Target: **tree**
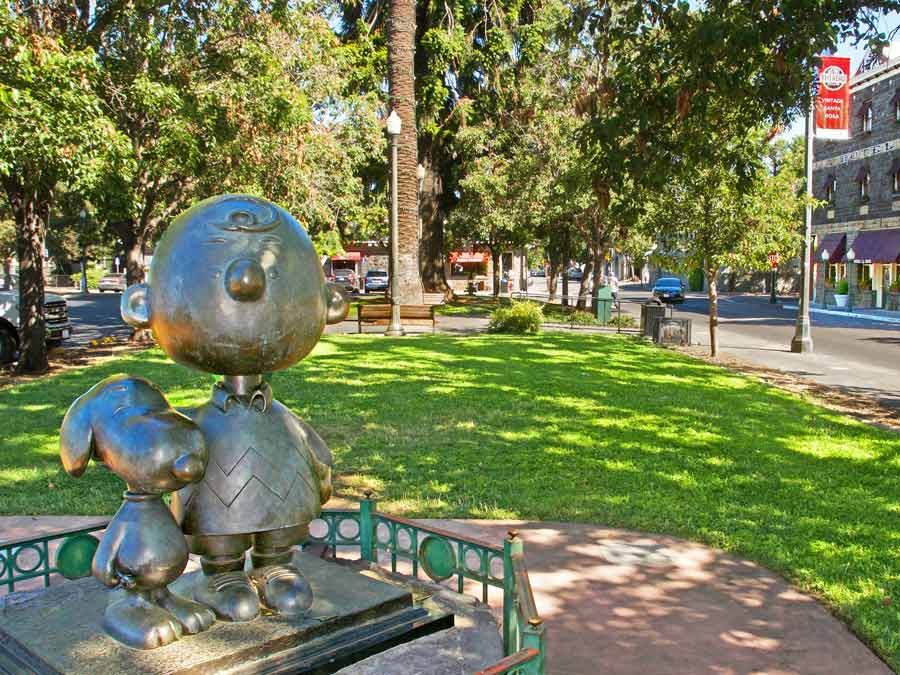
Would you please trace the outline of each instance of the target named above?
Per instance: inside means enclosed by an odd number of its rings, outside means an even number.
[[[46,370],[48,363],[45,343],[43,261],[45,229],[54,201],[58,184],[63,181],[72,186],[86,186],[97,176],[98,160],[115,142],[116,136],[92,88],[97,73],[93,52],[89,49],[72,49],[65,33],[58,32],[51,7],[42,4],[28,5],[29,11],[20,15],[4,12],[0,18],[0,139],[0,179],[16,224],[16,254],[19,262],[20,370],[36,372]]]
[[[388,78],[390,89],[390,106],[399,116],[402,122],[401,132],[398,141],[397,165],[398,241],[399,258],[395,267],[399,275],[394,287],[398,290],[400,303],[417,304],[422,302],[422,287],[419,267],[417,145],[414,66],[416,25],[416,0],[390,0],[390,23],[388,37]]]
[[[707,281],[709,304],[710,355],[716,357],[718,353],[717,275],[722,267],[741,269],[765,269],[767,253],[774,251],[791,258],[800,246],[800,235],[797,226],[805,200],[800,195],[801,177],[798,161],[790,163],[775,174],[768,173],[761,161],[765,151],[765,142],[757,140],[757,153],[740,164],[743,169],[751,165],[754,170],[749,176],[737,170],[737,165],[707,163],[682,173],[654,195],[642,224],[645,233],[654,233],[660,244],[652,256],[670,268],[686,273],[701,268]]]
[[[249,2],[238,0],[178,0],[170,3],[141,3],[125,5],[111,16],[96,41],[103,75],[100,92],[128,143],[109,165],[105,180],[92,199],[113,235],[124,243],[128,283],[143,279],[142,251],[158,237],[175,214],[199,198],[226,190],[252,193],[277,201],[297,215],[316,238],[329,230],[367,230],[383,216],[383,203],[369,199],[360,177],[360,168],[384,147],[376,118],[377,97],[370,92],[353,96],[342,95],[350,66],[324,16],[311,3]]]

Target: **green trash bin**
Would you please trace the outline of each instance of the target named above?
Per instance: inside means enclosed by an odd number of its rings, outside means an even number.
[[[603,286],[598,289],[595,300],[596,304],[596,319],[603,324],[607,324],[611,321],[613,300],[611,288],[608,286]]]

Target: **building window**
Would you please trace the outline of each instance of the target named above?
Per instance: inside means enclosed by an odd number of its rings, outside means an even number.
[[[894,112],[895,120],[896,122],[900,122],[900,100],[896,100],[894,104]]]
[[[866,106],[863,117],[863,133],[871,133],[873,128],[873,120],[874,116],[873,111],[871,104]]]
[[[861,167],[856,177],[856,180],[859,186],[859,197],[860,201],[864,202],[868,200],[870,192],[869,190],[870,184],[870,174],[867,167]]]
[[[829,203],[833,203],[835,197],[837,186],[837,182],[835,176],[829,176],[826,180],[826,186],[825,195],[826,199]]]
[[[897,170],[892,173],[893,191],[895,193],[900,193],[900,170]]]

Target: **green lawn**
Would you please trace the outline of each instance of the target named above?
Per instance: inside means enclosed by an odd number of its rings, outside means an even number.
[[[383,509],[402,515],[575,520],[677,535],[712,544],[780,571],[805,590],[818,594],[896,667],[900,666],[900,612],[882,599],[900,599],[900,437],[828,411],[789,394],[672,352],[624,338],[550,333],[538,336],[418,337],[392,340],[377,336],[327,337],[304,363],[272,378],[276,395],[318,429],[334,450],[340,493],[354,495],[366,486],[376,489]],[[93,467],[79,481],[62,474],[57,459],[57,430],[67,405],[90,385],[109,373],[125,371],[146,376],[160,384],[176,405],[196,404],[206,397],[213,378],[170,364],[161,352],[151,351],[99,366],[0,391],[0,512],[109,514],[116,508],[122,487],[117,477]]]

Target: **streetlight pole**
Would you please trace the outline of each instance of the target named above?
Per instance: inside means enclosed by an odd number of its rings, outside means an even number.
[[[404,335],[400,319],[399,282],[398,202],[397,149],[402,122],[398,114],[392,110],[387,121],[387,132],[390,138],[391,156],[391,229],[390,235],[391,251],[390,265],[391,313],[390,324],[385,332],[385,336],[400,336]]]
[[[81,269],[80,292],[83,293],[88,293],[88,285],[86,271],[86,252],[84,243],[86,219],[87,215],[86,211],[83,207],[79,213],[80,233],[82,242],[81,251]]]
[[[805,153],[806,193],[804,250],[801,265],[801,280],[800,299],[794,337],[791,342],[791,353],[810,353],[814,351],[812,338],[809,307],[812,252],[812,182],[814,139],[814,112],[815,94],[813,90],[807,114],[805,135],[806,147]]]

